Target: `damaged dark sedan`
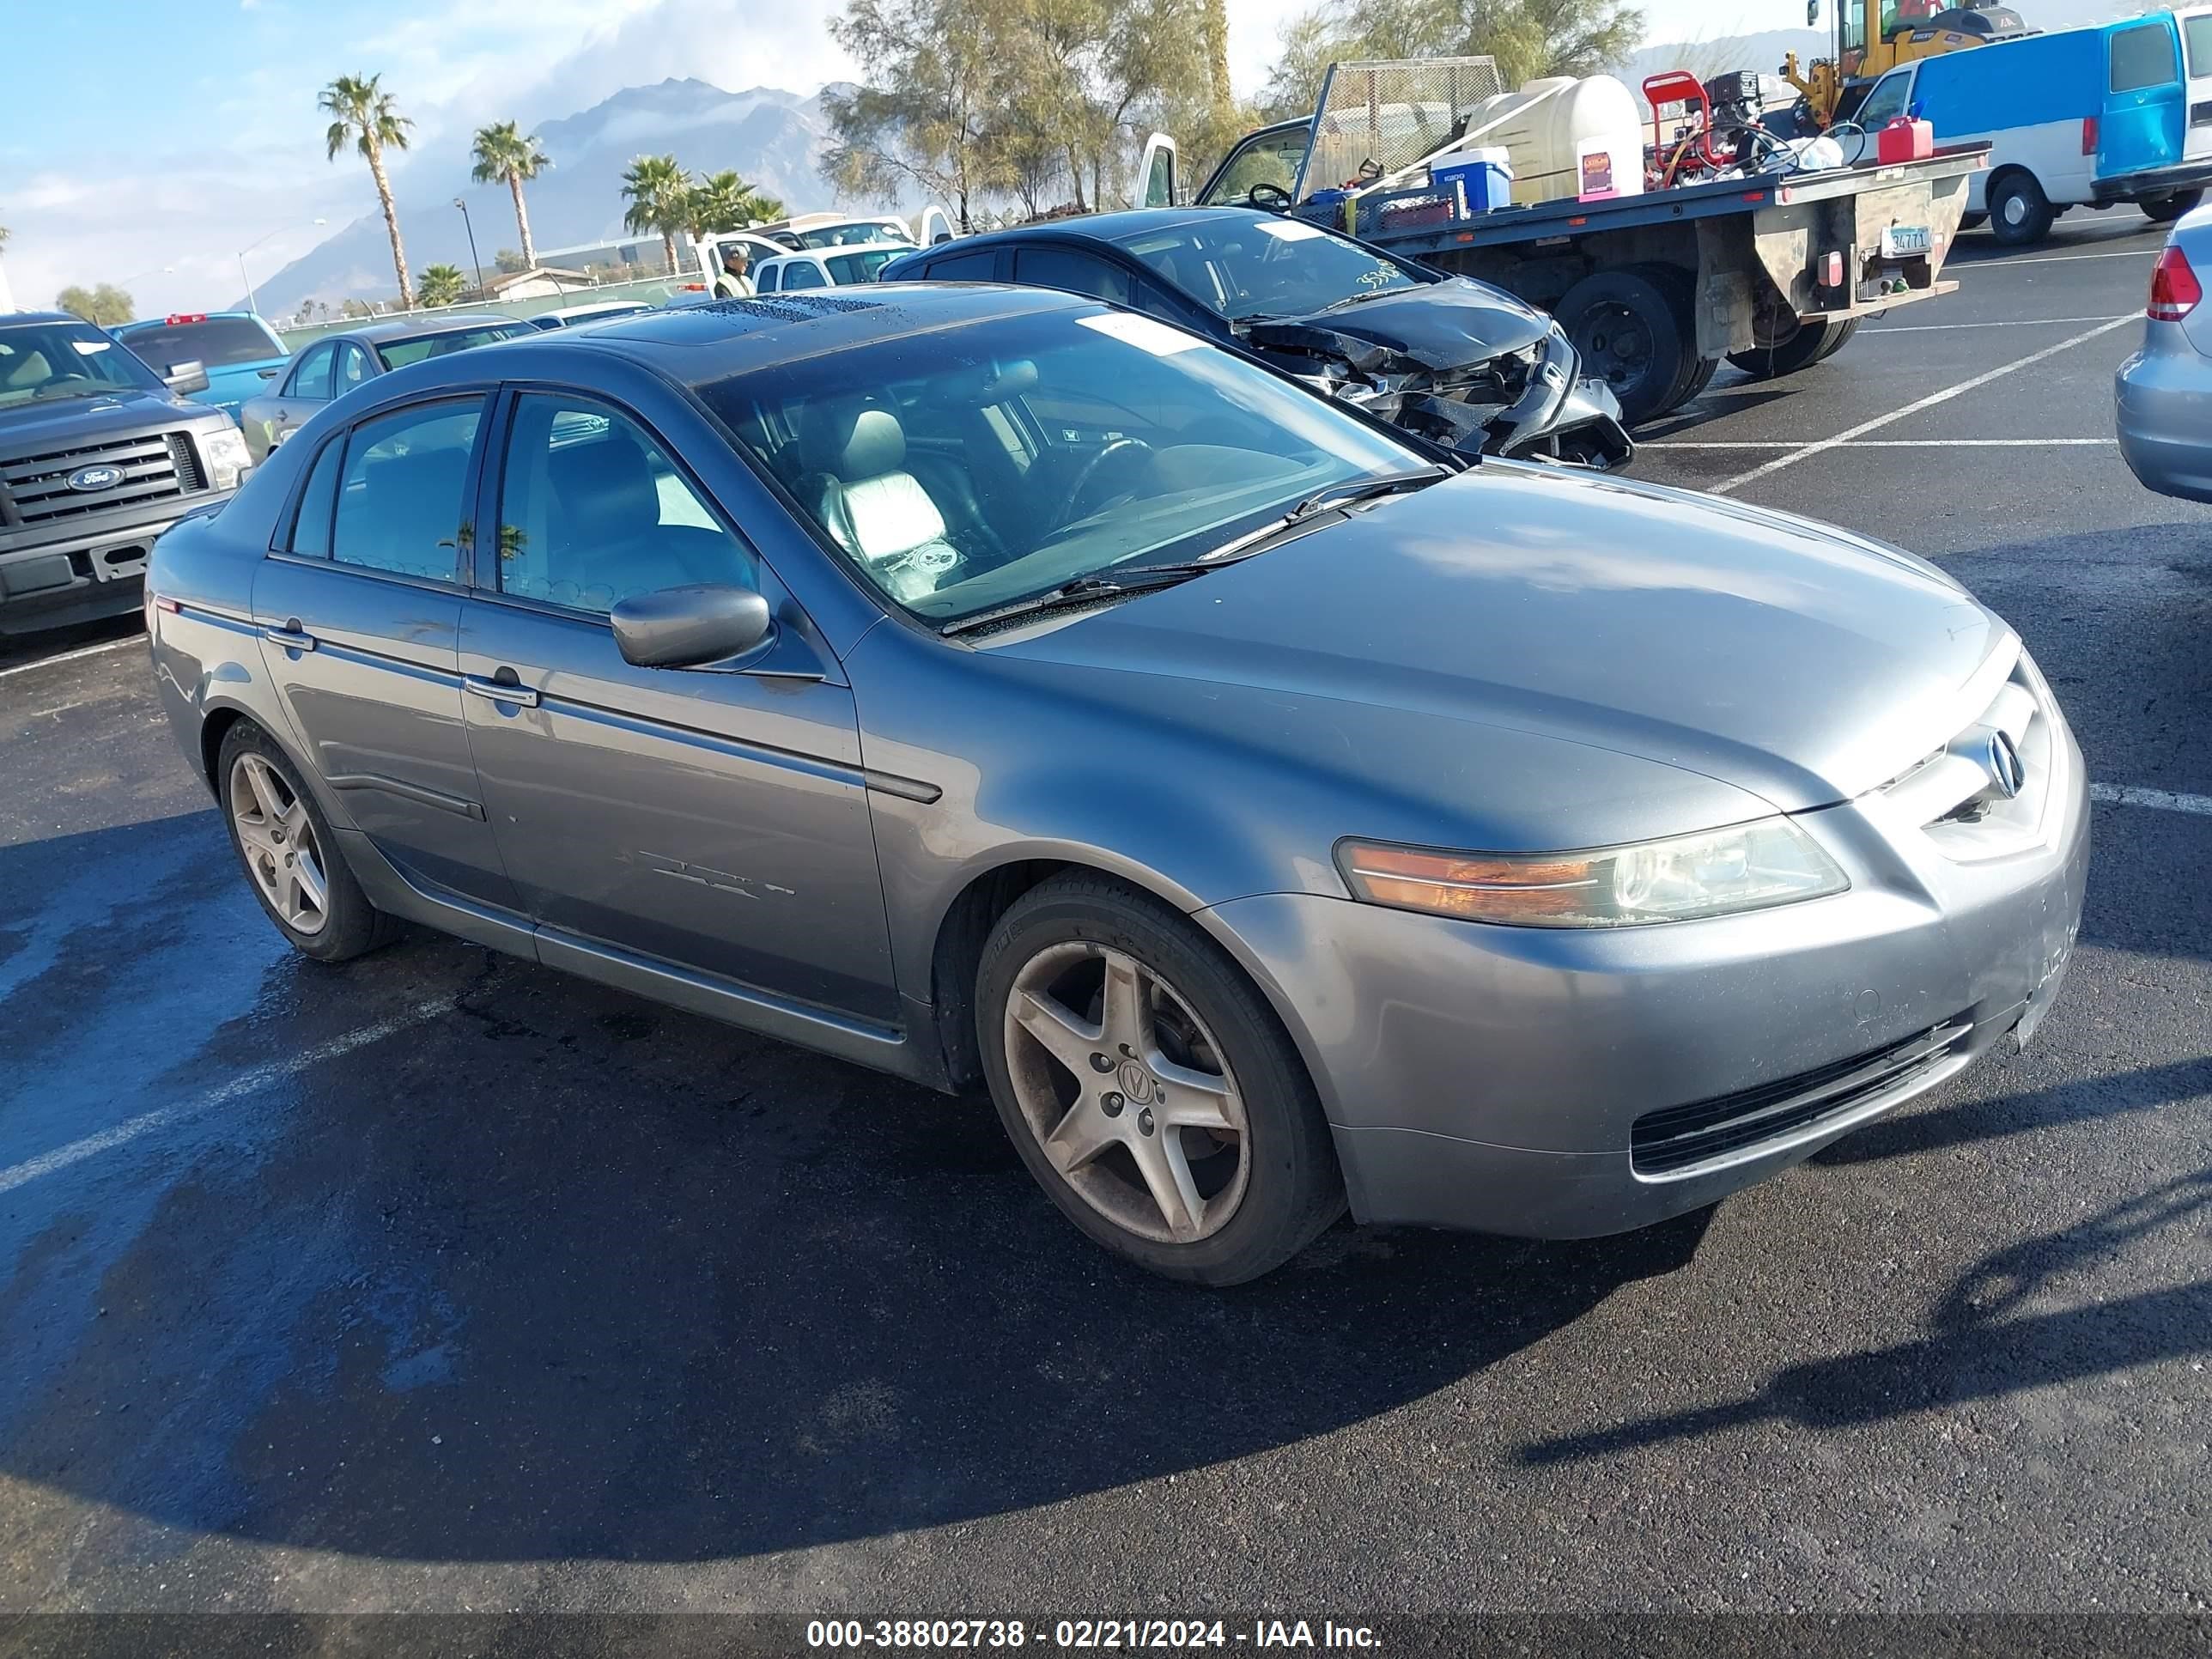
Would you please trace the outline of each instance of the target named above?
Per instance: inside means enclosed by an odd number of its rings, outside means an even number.
[[[1551,318],[1508,293],[1474,280],[1447,276],[1306,222],[1246,208],[1152,209],[1069,218],[962,240],[891,262],[882,280],[989,281],[1057,289],[1128,307],[1250,353],[1313,386],[1428,440],[1471,452],[1615,470],[1634,454],[1613,392],[1602,380],[1583,377],[1577,351]]]

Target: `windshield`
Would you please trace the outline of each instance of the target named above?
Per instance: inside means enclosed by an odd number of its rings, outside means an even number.
[[[160,374],[167,374],[177,364],[195,361],[209,369],[245,363],[283,361],[288,353],[260,322],[246,318],[211,318],[199,321],[135,326],[118,331],[130,349]]]
[[[165,391],[162,383],[136,356],[103,331],[80,321],[0,325],[0,409],[12,408],[34,400],[49,401],[125,391]]]
[[[853,246],[892,240],[910,245],[912,240],[901,224],[872,220],[820,227],[798,233],[798,241],[803,248],[811,250]]]
[[[527,323],[507,322],[449,331],[436,334],[377,343],[375,350],[387,369],[395,369],[431,358],[448,355],[473,347],[535,332]]]
[[[1420,467],[1425,458],[1253,364],[1149,319],[1101,307],[993,318],[859,347],[702,386],[700,395],[788,490],[824,541],[882,594],[933,623],[951,623],[1120,568],[1198,558],[1283,516],[1301,501],[1335,483]]]
[[[1201,204],[1243,204],[1255,185],[1271,185],[1286,193],[1291,191],[1309,145],[1310,130],[1304,125],[1293,130],[1254,138],[1235,154],[1200,198]]]
[[[1231,321],[1306,315],[1355,298],[1421,285],[1422,280],[1386,256],[1309,223],[1290,219],[1224,215],[1218,221],[1179,225],[1123,237],[1117,245],[1182,292]]]

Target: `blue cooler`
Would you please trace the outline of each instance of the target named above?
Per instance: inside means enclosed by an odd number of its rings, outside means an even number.
[[[1510,206],[1513,178],[1510,165],[1503,160],[1504,151],[1493,152],[1498,159],[1468,157],[1431,167],[1432,184],[1455,204],[1462,216],[1480,214]]]

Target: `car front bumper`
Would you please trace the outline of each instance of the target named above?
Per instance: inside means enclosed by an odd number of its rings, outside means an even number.
[[[2144,347],[2122,364],[2115,380],[2116,423],[2121,454],[2144,487],[2167,495],[2200,501],[2212,501],[2212,360],[2196,351],[2179,323],[2148,322]]]
[[[1314,1070],[1357,1218],[1559,1238],[1620,1232],[1700,1207],[1802,1160],[1831,1140],[1954,1074],[2009,1034],[2025,1042],[2057,992],[2077,931],[2088,857],[2088,802],[2078,747],[2061,722],[2061,754],[2034,845],[1985,862],[1958,863],[1855,803],[1800,817],[1852,878],[1847,894],[1723,919],[1604,931],[1509,928],[1460,922],[1310,894],[1237,899],[1209,913],[1271,994]],[[1662,1133],[1686,1121],[1714,1126],[1677,1145],[1713,1149],[1686,1158],[1665,1151]]]
[[[142,604],[144,573],[155,538],[184,516],[220,506],[234,491],[199,492],[163,499],[136,511],[120,509],[100,514],[96,521],[74,520],[43,530],[0,531],[0,635],[30,633],[127,613]]]

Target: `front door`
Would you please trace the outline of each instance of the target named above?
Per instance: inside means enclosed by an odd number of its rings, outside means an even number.
[[[2180,163],[2186,117],[2176,33],[2172,18],[2159,15],[2136,25],[2113,27],[2107,36],[2107,90],[2098,134],[2097,171],[2100,179],[2118,178]]]
[[[660,437],[629,413],[581,394],[531,391],[511,399],[499,471],[486,489],[497,505],[498,541],[478,559],[477,592],[465,608],[459,649],[476,769],[507,867],[541,927],[789,999],[893,1024],[897,1009],[853,698],[835,659],[774,577],[723,521]],[[641,669],[620,656],[606,614],[623,598],[706,581],[753,586],[769,598],[781,635],[754,671]]]
[[[478,793],[465,726],[457,653],[463,588],[459,577],[462,521],[484,398],[470,395],[405,406],[331,436],[316,455],[285,543],[258,570],[252,597],[264,658],[308,763],[373,844],[417,884],[510,909],[517,907]]]

